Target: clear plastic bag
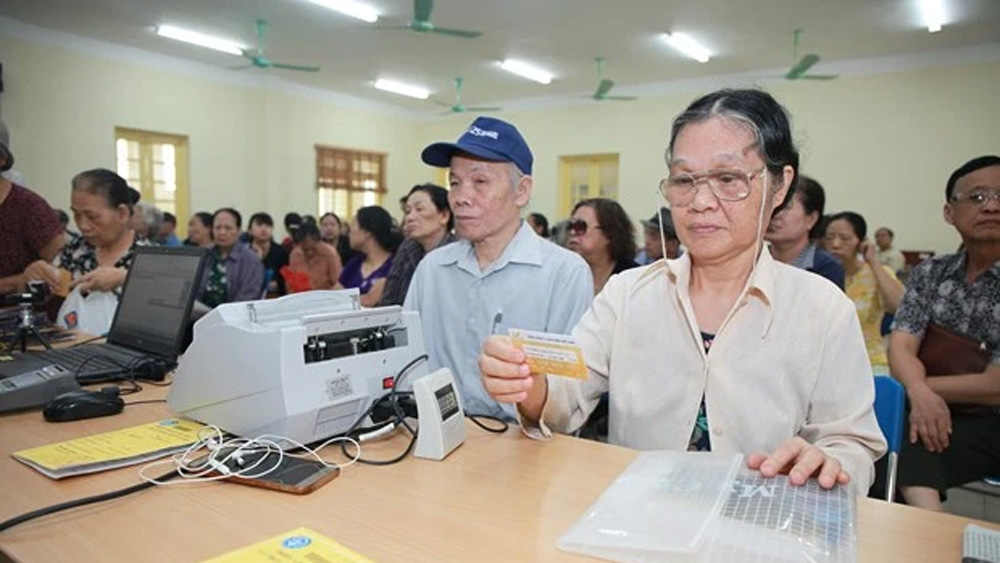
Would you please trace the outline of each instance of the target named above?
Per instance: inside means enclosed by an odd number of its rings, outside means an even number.
[[[757,472],[743,468],[742,456],[721,456],[717,454],[673,452],[647,452],[640,455],[556,544],[561,549],[621,562],[724,563],[854,563],[857,559],[856,501],[848,486],[824,491],[814,479],[801,486],[790,486],[786,477],[764,478]]]
[[[654,451],[640,454],[584,515],[556,544],[561,549],[622,562],[641,562],[670,561],[667,555],[679,553],[696,553],[709,526],[718,514],[742,461],[742,456],[705,453],[691,454],[680,452]]]

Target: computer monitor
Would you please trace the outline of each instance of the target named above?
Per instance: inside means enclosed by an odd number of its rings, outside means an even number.
[[[207,254],[207,249],[195,247],[138,246],[107,340],[110,343],[144,351],[161,357],[172,357],[177,355],[188,324],[190,315]]]

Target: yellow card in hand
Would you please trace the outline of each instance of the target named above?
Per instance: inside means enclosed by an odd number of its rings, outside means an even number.
[[[582,350],[572,336],[516,329],[509,329],[508,334],[512,337],[513,344],[524,352],[527,358],[526,362],[533,374],[548,374],[583,379],[588,379],[588,373],[584,360]]]

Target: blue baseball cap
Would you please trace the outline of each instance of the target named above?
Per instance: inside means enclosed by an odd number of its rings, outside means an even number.
[[[421,157],[423,162],[429,165],[439,167],[449,167],[451,159],[456,152],[463,152],[488,160],[502,162],[512,162],[525,174],[532,174],[533,156],[525,140],[513,125],[502,120],[490,117],[478,117],[455,143],[440,142],[429,145],[422,152]]]

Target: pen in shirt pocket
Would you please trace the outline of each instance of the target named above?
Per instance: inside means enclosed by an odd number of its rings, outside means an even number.
[[[493,318],[491,329],[491,335],[495,335],[503,318],[502,309],[498,309],[495,314]]]

